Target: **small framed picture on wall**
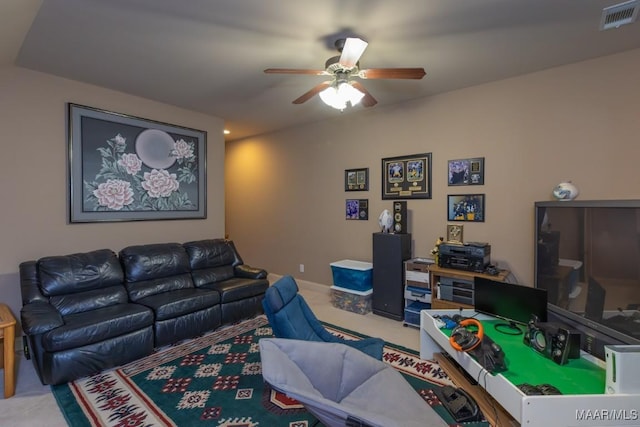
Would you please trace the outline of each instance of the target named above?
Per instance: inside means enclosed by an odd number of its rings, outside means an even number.
[[[369,187],[369,168],[362,168],[360,169],[349,169],[345,170],[345,191],[368,191]]]
[[[480,158],[475,158],[452,160],[448,160],[448,185],[451,186],[478,185],[484,185],[484,157]]]
[[[485,222],[485,194],[464,194],[462,195],[447,195],[447,221]]]
[[[346,214],[345,219],[350,220],[368,220],[368,199],[347,199],[345,203],[345,210]]]

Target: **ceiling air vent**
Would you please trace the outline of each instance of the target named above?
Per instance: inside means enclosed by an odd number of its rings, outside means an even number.
[[[604,8],[601,20],[600,27],[601,30],[605,30],[618,27],[635,22],[638,12],[638,0],[632,0]]]

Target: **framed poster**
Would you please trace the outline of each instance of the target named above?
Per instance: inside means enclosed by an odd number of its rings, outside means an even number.
[[[453,221],[485,222],[485,194],[465,194],[463,195],[447,195],[447,221]]]
[[[382,158],[382,199],[431,199],[431,153],[424,153],[405,156],[386,158]]]
[[[350,220],[368,220],[368,199],[347,199],[345,205],[346,215],[345,219]]]
[[[74,104],[68,104],[69,160],[69,186],[70,222],[94,222],[181,219],[206,219],[206,132]]]
[[[484,158],[471,158],[469,159],[448,160],[448,185],[451,186],[474,185],[484,185]]]
[[[362,168],[360,169],[349,169],[345,170],[345,191],[368,191],[369,187],[369,168]]]

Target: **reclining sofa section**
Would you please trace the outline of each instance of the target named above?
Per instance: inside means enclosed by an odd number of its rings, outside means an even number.
[[[209,239],[182,244],[172,243],[129,246],[117,254],[107,249],[61,256],[52,256],[20,263],[20,272],[22,299],[21,323],[28,342],[28,356],[32,358],[42,384],[60,384],[130,362],[150,354],[157,348],[216,329],[222,325],[253,317],[263,312],[261,303],[269,284],[266,271],[245,265],[230,240],[223,239]]]

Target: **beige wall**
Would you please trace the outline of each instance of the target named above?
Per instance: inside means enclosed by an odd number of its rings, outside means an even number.
[[[58,255],[104,248],[119,250],[127,245],[174,241],[179,242],[202,238],[222,237],[224,233],[224,157],[223,122],[220,118],[209,116],[94,86],[14,67],[0,68],[0,130],[2,151],[0,155],[0,194],[2,218],[0,237],[0,301],[8,302],[16,314],[20,306],[18,267],[20,262],[49,255]],[[80,104],[207,131],[207,220],[146,221],[110,223],[72,224],[67,223],[67,165],[66,106],[68,102]]]
[[[381,199],[381,158],[425,152],[433,153],[432,200],[409,200],[414,256],[427,256],[437,237],[446,234],[446,194],[486,193],[486,222],[464,224],[465,241],[486,241],[492,244],[492,261],[512,270],[518,283],[533,283],[533,202],[551,199],[551,189],[559,182],[570,179],[580,188],[580,200],[640,198],[640,176],[638,172],[640,121],[640,49],[624,53],[384,108],[378,107],[332,120],[227,144],[225,167],[226,229],[239,248],[246,262],[263,267],[276,274],[290,274],[303,279],[331,285],[330,262],[343,259],[372,260],[372,233],[378,232],[378,214],[384,209],[391,209],[392,201]],[[485,156],[485,186],[447,187],[447,160]],[[370,192],[344,192],[344,169],[370,168]],[[345,198],[369,198],[369,221],[348,221],[344,219]],[[305,273],[299,273],[299,264],[305,264]],[[429,74],[423,83],[429,85]]]

